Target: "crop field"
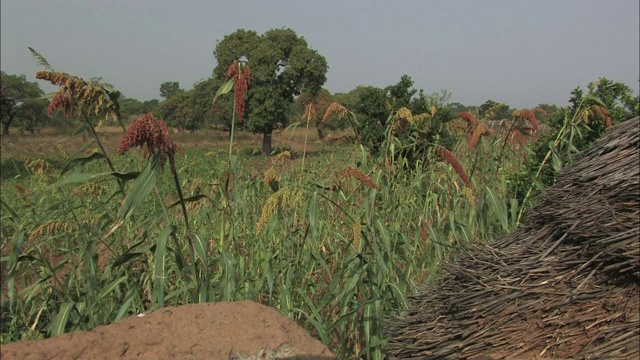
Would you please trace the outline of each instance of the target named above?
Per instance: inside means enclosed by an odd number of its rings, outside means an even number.
[[[10,122],[3,122],[1,169],[1,343],[44,338],[112,323],[146,311],[185,304],[249,300],[277,309],[327,346],[339,358],[382,359],[385,354],[385,320],[408,309],[408,296],[441,275],[440,267],[470,245],[489,242],[517,229],[536,200],[536,192],[553,182],[557,173],[607,130],[637,113],[638,99],[628,94],[632,90],[605,80],[591,85],[587,96],[576,90],[569,106],[550,113],[541,108],[506,111],[507,119],[492,125],[499,111],[508,110],[505,104],[489,104],[483,112],[453,111],[442,98],[417,99],[413,110],[392,104],[384,96],[368,115],[356,113],[336,101],[300,97],[283,99],[289,110],[255,98],[251,117],[241,123],[250,72],[247,66],[234,59],[218,91],[204,101],[211,109],[217,98],[234,90],[227,103],[224,121],[198,125],[187,121],[185,105],[170,107],[178,113],[174,127],[150,112],[136,117],[132,122],[122,121],[118,92],[109,86],[51,70],[43,57],[31,50],[48,71],[40,71],[35,76],[62,88],[49,98],[48,113],[61,115],[80,128],[28,128],[32,134],[8,134]],[[369,89],[355,108],[382,93]],[[611,100],[609,106],[595,95]],[[228,132],[214,128],[224,124]]]
[[[97,129],[115,171],[111,170],[105,158],[85,134],[70,137],[62,131],[2,138],[2,342],[94,328],[152,308],[198,302],[253,300],[272,307],[292,318],[338,354],[379,353],[385,341],[382,323],[386,317],[406,309],[406,296],[437,274],[439,263],[465,244],[493,239],[515,228],[521,207],[514,198],[503,172],[520,167],[524,157],[499,134],[482,137],[472,151],[463,135],[452,152],[469,174],[469,188],[450,164],[431,152],[414,167],[391,158],[375,159],[358,144],[322,141],[311,135],[304,150],[305,129],[287,130],[274,135],[274,146],[282,152],[267,158],[255,154],[260,141],[241,133],[229,158],[227,134],[213,130],[192,135],[170,134],[182,149],[176,156],[175,165],[183,202],[169,169],[147,161],[137,149],[120,156],[115,150],[124,132],[118,128]]]

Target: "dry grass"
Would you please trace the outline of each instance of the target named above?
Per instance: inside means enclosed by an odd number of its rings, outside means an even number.
[[[62,156],[72,153],[92,139],[84,134],[71,136],[75,128],[44,128],[35,134],[20,134],[16,132],[9,135],[4,135],[0,137],[1,148],[0,157],[5,158],[27,158],[34,159],[52,156]],[[229,147],[228,133],[220,129],[211,129],[201,130],[194,133],[187,132],[180,134],[174,129],[170,129],[172,139],[183,149],[192,148],[206,148]],[[306,128],[296,128],[273,132],[273,147],[290,149],[302,152]],[[107,150],[110,155],[115,155],[118,146],[124,133],[120,127],[114,126],[102,126],[96,129]],[[251,147],[260,148],[262,141],[262,135],[245,132],[237,132],[234,139],[237,148]],[[309,130],[309,139],[306,152],[317,150],[315,143],[319,140],[316,132]],[[331,134],[337,136],[345,132],[337,131]]]

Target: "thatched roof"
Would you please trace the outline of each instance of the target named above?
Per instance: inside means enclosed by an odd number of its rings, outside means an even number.
[[[493,243],[476,247],[458,257],[457,262],[445,265],[442,278],[411,297],[411,307],[406,315],[388,319],[389,353],[396,358],[465,358],[469,359],[514,358],[640,358],[640,317],[639,313],[640,263],[640,118],[634,118],[613,129],[575,163],[563,171],[555,185],[541,194],[540,202],[517,231]]]

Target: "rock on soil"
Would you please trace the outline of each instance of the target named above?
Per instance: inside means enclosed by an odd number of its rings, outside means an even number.
[[[90,331],[79,331],[43,340],[15,342],[1,346],[1,360],[18,359],[35,359],[42,360],[65,359],[181,359],[187,360],[210,359],[336,359],[334,355],[320,342],[309,335],[293,321],[272,308],[250,301],[196,304],[164,308],[139,316],[132,316],[113,324],[97,327]]]

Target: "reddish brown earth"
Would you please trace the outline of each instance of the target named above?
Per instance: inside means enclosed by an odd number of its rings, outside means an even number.
[[[138,316],[127,318],[113,324],[98,327],[90,331],[80,331],[43,340],[24,341],[3,345],[1,349],[1,360],[16,359],[36,359],[40,360],[67,359],[181,359],[187,360],[208,359],[336,359],[334,355],[321,343],[292,321],[274,309],[254,302],[241,302],[196,304],[164,308]]]

